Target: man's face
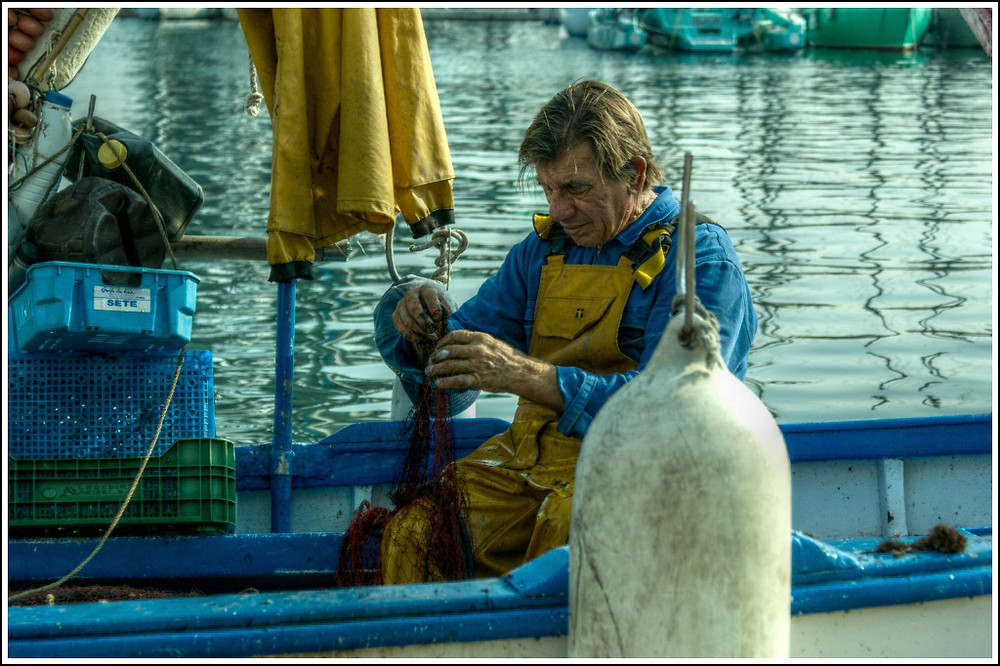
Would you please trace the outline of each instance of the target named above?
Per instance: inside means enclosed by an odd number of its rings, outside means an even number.
[[[560,223],[568,235],[577,245],[587,247],[599,247],[613,238],[638,217],[642,210],[638,208],[637,188],[632,185],[603,178],[595,163],[594,151],[589,142],[583,141],[547,166],[536,166],[537,177],[549,204],[549,213],[553,221]],[[637,181],[640,186],[642,176]]]

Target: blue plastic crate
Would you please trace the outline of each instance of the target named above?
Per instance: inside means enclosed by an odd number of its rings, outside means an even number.
[[[145,455],[153,436],[174,375],[179,352],[159,352],[151,354],[121,354],[111,355],[84,353],[8,354],[8,411],[7,442],[8,454],[19,459],[57,458],[96,458],[136,457]],[[185,351],[180,377],[153,453],[160,454],[179,439],[215,437],[214,384],[211,353],[206,350]]]
[[[64,262],[45,262],[28,266],[25,283],[8,299],[10,350],[20,352],[78,351],[84,350],[109,352],[134,351],[148,352],[179,349],[190,341],[192,321],[196,303],[196,287],[200,279],[190,272],[182,271]]]

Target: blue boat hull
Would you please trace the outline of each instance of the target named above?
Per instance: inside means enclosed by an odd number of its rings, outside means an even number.
[[[338,654],[361,650],[409,656],[433,648],[451,655],[522,653],[533,657],[546,650],[564,650],[568,623],[568,546],[556,549],[499,578],[436,584],[337,589],[332,586],[342,532],[314,530],[281,534],[251,533],[197,537],[124,537],[111,539],[72,584],[113,584],[186,590],[200,587],[205,596],[8,608],[8,648],[11,658],[98,657],[240,657],[285,654]],[[798,529],[792,533],[792,589],[793,649],[797,618],[836,616],[842,624],[846,614],[887,609],[925,609],[988,603],[992,592],[991,478],[980,478],[991,473],[992,415],[782,425],[795,476],[808,481],[814,465],[831,465],[823,480],[838,483],[837,496],[852,492],[836,475],[859,475],[868,463],[892,472],[891,461],[912,461],[916,468],[936,459],[953,468],[976,460],[976,471],[961,482],[973,488],[981,506],[955,520],[981,520],[983,524],[958,525],[968,544],[962,553],[918,552],[900,556],[868,552],[880,542],[879,536],[812,536]],[[388,483],[403,451],[397,422],[354,425],[317,444],[294,444],[293,492],[308,494],[358,484],[365,487]],[[57,579],[82,561],[98,540],[18,539],[8,542],[8,582],[13,589],[35,586]],[[240,447],[236,473],[243,496],[267,490],[268,447]],[[507,424],[498,419],[472,419],[456,422],[459,456]],[[820,490],[818,500],[800,492],[806,503],[819,501],[818,513],[835,510]],[[875,500],[868,489],[857,493],[877,505],[896,502],[889,494]],[[890,624],[881,629],[889,635],[898,629]],[[918,519],[910,501],[911,522]]]

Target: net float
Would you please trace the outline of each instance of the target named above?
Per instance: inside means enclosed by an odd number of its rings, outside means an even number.
[[[30,15],[22,14],[17,18],[17,29],[21,31],[32,38],[36,38],[42,35],[45,30],[44,24],[36,18]]]
[[[24,56],[24,52],[10,45],[8,47],[8,60],[9,64],[18,64],[23,61]]]
[[[18,29],[11,29],[8,33],[8,41],[10,46],[23,52],[29,52],[35,45],[35,40],[31,37]]]
[[[9,136],[11,136],[16,143],[25,143],[32,137],[32,130],[16,124],[9,124],[8,127]]]
[[[32,112],[25,108],[20,108],[15,110],[12,117],[15,122],[25,127],[31,128],[37,124],[37,116]]]
[[[54,16],[53,10],[49,8],[29,8],[27,11],[33,16],[39,20],[45,22],[51,21]]]
[[[15,108],[24,108],[29,104],[31,99],[28,87],[22,82],[14,80],[8,83],[8,97],[12,97],[15,104]]]

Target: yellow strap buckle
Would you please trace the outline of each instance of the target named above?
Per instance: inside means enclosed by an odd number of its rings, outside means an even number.
[[[633,271],[633,279],[644,289],[648,287],[663,268],[665,264],[665,256],[669,248],[669,243],[664,247],[661,236],[666,236],[669,241],[670,233],[666,228],[654,228],[644,233],[641,240],[653,251],[650,256],[637,265]]]

